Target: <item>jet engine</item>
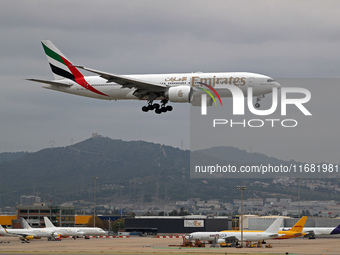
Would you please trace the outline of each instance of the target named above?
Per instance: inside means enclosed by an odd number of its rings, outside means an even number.
[[[192,99],[193,90],[192,87],[188,86],[177,86],[173,87],[170,87],[166,93],[165,92],[165,97],[169,99],[171,101],[169,102],[186,103],[190,103]]]
[[[226,242],[226,240],[222,238],[221,238],[217,240],[217,244],[219,244],[223,242]]]

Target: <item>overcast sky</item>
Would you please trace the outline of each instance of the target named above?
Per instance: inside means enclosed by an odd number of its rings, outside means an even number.
[[[52,146],[65,146],[87,139],[96,131],[101,135],[126,140],[143,140],[180,147],[189,148],[190,108],[188,104],[173,104],[174,111],[159,115],[140,111],[145,102],[133,101],[121,101],[113,102],[81,97],[43,89],[41,85],[24,80],[28,78],[53,79],[40,40],[50,39],[73,63],[104,71],[121,74],[168,73],[201,71],[205,72],[246,71],[264,74],[275,78],[280,77],[331,77],[340,78],[340,28],[340,1],[267,1],[263,0],[235,1],[182,1],[143,0],[133,1],[91,1],[87,0],[71,1],[8,1],[1,1],[0,16],[1,35],[0,40],[1,61],[0,76],[0,152],[35,151]],[[285,159],[288,152],[266,146],[258,146],[243,144],[244,149],[252,146],[252,150]],[[339,121],[327,128],[335,142],[338,138]],[[331,100],[327,99],[319,104],[326,109]],[[303,156],[298,154],[290,157],[303,161]],[[322,130],[312,129],[316,136]],[[318,100],[317,95],[312,95],[312,100]],[[340,103],[335,100],[335,106],[339,107]]]

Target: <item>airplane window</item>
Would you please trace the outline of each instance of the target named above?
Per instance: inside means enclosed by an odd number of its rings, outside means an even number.
[[[275,82],[275,80],[273,79],[268,79],[267,82]]]

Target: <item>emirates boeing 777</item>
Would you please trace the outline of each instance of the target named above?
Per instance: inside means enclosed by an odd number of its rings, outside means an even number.
[[[154,110],[158,114],[163,112],[172,111],[172,106],[166,104],[170,101],[174,103],[190,103],[195,106],[201,106],[201,95],[206,92],[212,97],[205,101],[208,106],[215,102],[214,93],[222,103],[220,98],[233,96],[232,91],[232,87],[236,87],[240,89],[246,97],[248,87],[253,87],[252,96],[257,97],[256,108],[260,107],[259,102],[264,95],[272,92],[274,88],[280,88],[280,84],[270,77],[260,74],[244,72],[194,73],[151,74],[137,75],[119,75],[72,64],[68,58],[49,40],[43,40],[42,44],[54,76],[54,80],[30,79],[27,80],[43,83],[45,88],[67,93],[88,97],[107,100],[146,100],[147,104],[141,108],[145,112]],[[81,69],[97,74],[97,76],[85,76],[78,70]],[[153,102],[159,100],[160,104]]]

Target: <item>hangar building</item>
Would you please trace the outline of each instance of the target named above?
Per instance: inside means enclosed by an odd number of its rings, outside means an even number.
[[[227,230],[232,229],[232,221],[231,217],[223,216],[218,216],[194,215],[190,215],[186,216],[137,216],[134,218],[125,218],[125,231],[130,232],[140,232],[148,234],[171,233],[189,233],[199,231],[216,231]]]

